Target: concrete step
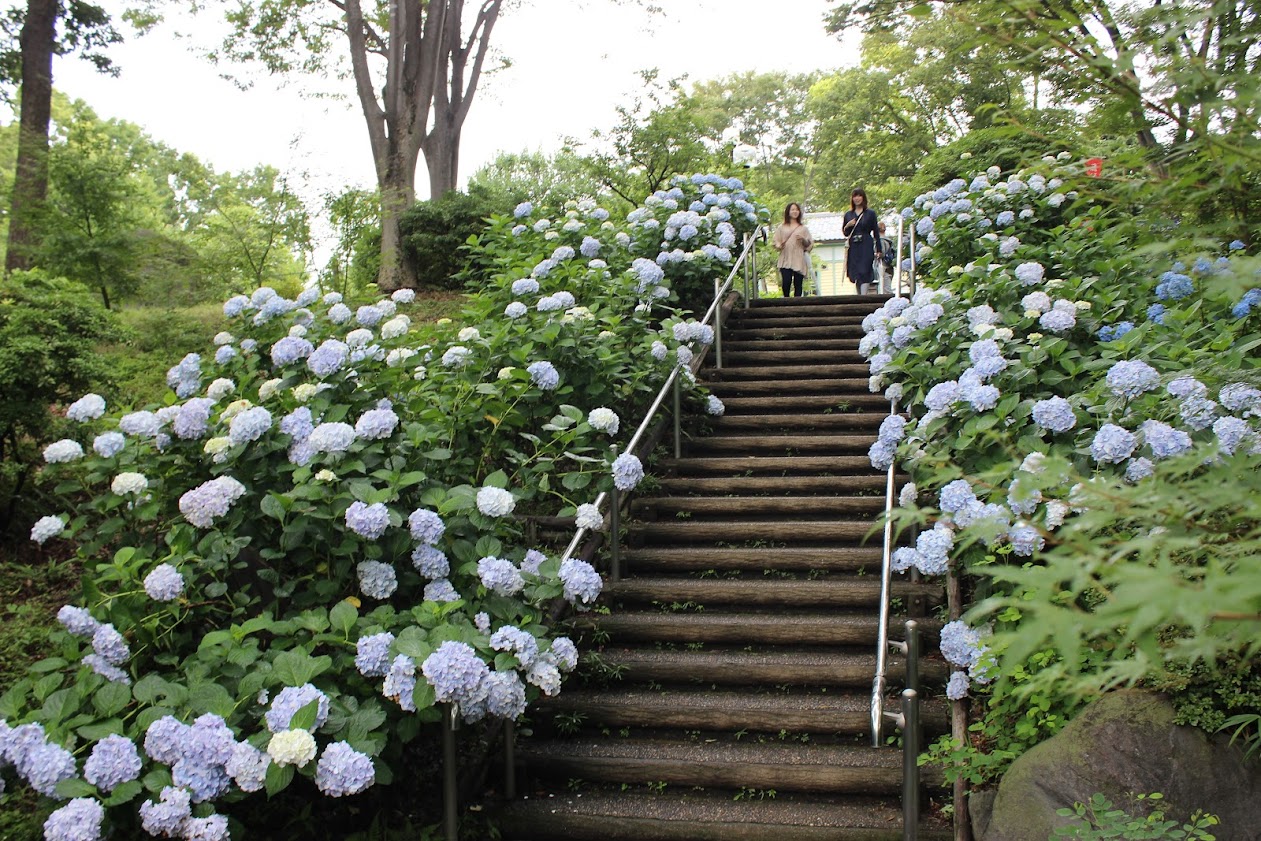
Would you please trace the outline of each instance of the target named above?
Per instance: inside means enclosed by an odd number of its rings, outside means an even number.
[[[662,492],[673,495],[754,495],[758,494],[811,496],[816,495],[878,495],[883,499],[886,479],[885,474],[873,472],[869,475],[855,476],[718,476],[707,478],[688,477],[663,479],[658,483]]]
[[[629,545],[681,543],[692,544],[704,542],[734,544],[759,542],[767,544],[763,547],[751,546],[746,548],[762,548],[772,555],[781,548],[769,545],[775,543],[799,544],[806,543],[829,545],[847,542],[851,544],[870,538],[871,545],[880,545],[881,538],[878,532],[878,518],[875,514],[865,520],[837,520],[821,512],[823,519],[786,521],[750,522],[725,520],[721,521],[689,522],[685,521],[632,524],[629,530]]]
[[[869,364],[865,362],[841,364],[834,360],[821,357],[815,360],[796,360],[795,364],[780,364],[768,366],[733,366],[720,368],[706,367],[701,369],[699,378],[704,383],[727,381],[760,380],[779,377],[838,379],[855,379],[869,376]]]
[[[878,575],[824,579],[770,580],[663,577],[637,577],[606,583],[604,590],[613,600],[625,603],[689,603],[700,606],[729,605],[783,606],[792,609],[803,607],[877,607],[879,602],[881,581]],[[893,597],[903,598],[922,597],[939,602],[944,597],[941,585],[906,580],[900,577],[890,585]]]
[[[794,694],[678,689],[656,690],[567,690],[552,698],[540,699],[536,707],[538,716],[581,713],[583,726],[631,727],[730,732],[748,731],[752,733],[824,734],[862,736],[870,732],[870,699],[867,693]],[[939,732],[948,725],[948,708],[944,701],[930,701],[921,706],[921,717],[926,732]]]
[[[863,431],[871,434],[874,441],[875,432],[888,414],[879,412],[862,412],[757,414],[729,414],[713,419],[710,423],[715,435],[722,435],[729,431],[771,431],[792,430],[809,431],[822,430]]]
[[[664,613],[659,611],[641,612],[626,610],[603,616],[584,616],[575,620],[576,626],[585,630],[598,630],[618,644],[631,640],[639,642],[710,643],[729,645],[868,646],[874,648],[877,641],[878,619],[874,611],[852,612],[833,611],[798,614],[780,612],[726,611],[707,610],[701,613]],[[901,635],[904,621],[890,618],[890,635]],[[932,625],[925,619],[924,626]]]
[[[896,795],[902,786],[902,759],[900,751],[856,745],[762,744],[755,742],[698,742],[632,738],[613,740],[536,740],[523,743],[520,748],[521,760],[535,773],[564,779],[575,778],[587,781],[639,784],[645,783],[735,789],[748,788],[788,792]]]
[[[728,331],[734,334],[743,333],[748,330],[773,329],[792,330],[803,328],[823,327],[836,330],[857,327],[861,329],[861,325],[867,314],[862,312],[834,314],[797,311],[793,312],[754,313],[750,316],[731,319],[724,328],[724,334]]]
[[[755,350],[733,350],[724,341],[723,354],[723,370],[762,365],[811,365],[823,362],[838,364],[866,364],[867,360],[858,351],[856,347],[843,349],[822,350],[813,343],[802,343],[807,346],[799,349],[779,347],[778,343],[772,346]]]
[[[884,476],[885,472],[874,470],[864,449],[863,455],[775,456],[742,455],[727,457],[694,457],[662,460],[661,467],[666,473],[681,476],[732,476],[762,474],[776,474],[784,476],[804,475],[863,476]]]
[[[768,796],[768,790],[735,799],[731,791],[698,791],[681,786],[660,791],[590,791],[529,798],[511,803],[496,813],[506,841],[903,841],[901,810],[894,799],[798,795]],[[921,821],[918,837],[924,841],[948,841],[954,837],[948,830]]]
[[[868,377],[858,378],[795,379],[729,380],[716,380],[706,383],[707,387],[725,401],[728,395],[737,396],[770,396],[821,395],[834,396],[839,400],[843,400],[852,395],[869,395]]]
[[[761,414],[811,412],[871,412],[886,414],[890,406],[890,402],[881,395],[865,392],[843,395],[801,395],[779,396],[731,396],[724,400],[727,416],[738,414]]]
[[[646,545],[623,550],[622,557],[629,574],[644,574],[658,572],[744,571],[758,573],[764,570],[846,572],[865,571],[874,575],[878,574],[882,559],[882,547],[876,543],[868,546],[751,548],[701,547],[675,545],[657,546]]]
[[[736,353],[770,351],[805,351],[812,352],[857,351],[861,338],[857,337],[829,339],[825,338],[806,340],[784,339],[772,342],[761,340],[731,340],[725,331],[723,338],[724,364],[726,364],[728,352]]]
[[[789,456],[808,454],[854,455],[866,453],[875,441],[874,434],[847,435],[843,434],[748,435],[730,435],[695,438],[687,441],[688,454],[718,454],[733,453]]]
[[[724,342],[729,338],[733,341],[778,340],[784,339],[801,340],[810,338],[833,339],[860,339],[865,335],[859,319],[852,323],[837,324],[824,318],[817,324],[791,324],[789,318],[762,323],[751,323],[747,326],[733,327],[724,330]]]
[[[813,518],[847,516],[872,517],[883,514],[885,507],[884,496],[795,496],[732,496],[714,497],[692,496],[644,497],[633,500],[631,507],[633,516],[647,520],[657,520],[670,517],[692,516],[698,519],[743,517],[762,518],[773,516],[794,518],[807,517]]]
[[[702,684],[764,686],[771,685],[871,687],[877,661],[874,654],[827,650],[801,651],[789,646],[782,649],[773,648],[750,652],[739,649],[686,651],[659,650],[651,648],[619,648],[607,646],[597,654],[603,666],[619,670],[621,682],[695,683]],[[943,683],[949,677],[945,662],[939,659],[920,661],[921,681]],[[905,661],[899,656],[891,656],[887,662],[887,675],[891,686],[900,687],[905,675]]]

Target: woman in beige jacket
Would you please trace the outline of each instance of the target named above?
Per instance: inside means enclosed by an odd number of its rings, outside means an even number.
[[[783,219],[774,236],[773,245],[781,253],[777,264],[781,275],[783,297],[787,298],[793,293],[799,298],[803,293],[803,282],[808,269],[808,252],[812,249],[813,241],[810,232],[803,222],[801,206],[795,202],[787,205],[784,211]]]

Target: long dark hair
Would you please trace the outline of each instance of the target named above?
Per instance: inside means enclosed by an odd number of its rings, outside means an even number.
[[[789,213],[792,207],[797,207],[799,215],[797,222],[800,224],[804,224],[804,211],[801,206],[801,205],[795,202],[791,202],[785,206],[783,217],[783,223],[788,225],[791,221]]]
[[[854,200],[855,197],[860,196],[863,198],[864,204],[864,211],[869,209],[869,201],[865,189],[857,188],[852,191],[851,198],[851,211],[858,212]]]

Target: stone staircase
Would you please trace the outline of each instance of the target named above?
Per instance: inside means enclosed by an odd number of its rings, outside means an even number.
[[[501,822],[505,839],[800,841],[893,841],[901,838],[901,751],[870,746],[870,691],[875,668],[882,536],[873,529],[884,509],[884,475],[872,469],[866,455],[888,403],[867,391],[867,367],[857,352],[862,318],[886,300],[881,296],[765,300],[733,312],[724,333],[723,369],[713,368],[713,350],[699,376],[727,405],[724,417],[701,422],[709,428],[687,441],[683,458],[656,464],[653,474],[665,477],[633,500],[623,556],[624,578],[605,587],[608,612],[579,618],[584,651],[594,651],[559,696],[539,705],[517,749],[524,797],[508,805]],[[921,612],[943,599],[939,586],[895,580],[895,614],[914,604]],[[947,706],[935,699],[922,708],[928,733],[946,730]],[[890,657],[890,709],[901,686],[905,663]],[[952,837],[930,814],[921,823],[921,839]],[[946,671],[939,661],[926,660],[920,668],[925,680],[940,685]],[[900,640],[905,616],[893,616],[890,637]]]

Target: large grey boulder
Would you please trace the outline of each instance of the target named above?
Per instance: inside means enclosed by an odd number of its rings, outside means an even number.
[[[1133,815],[1141,812],[1133,803],[1131,794],[1161,792],[1167,819],[1184,820],[1197,809],[1217,815],[1222,823],[1212,831],[1220,841],[1257,840],[1261,825],[1261,769],[1258,762],[1246,762],[1241,751],[1222,736],[1211,736],[1198,729],[1173,724],[1174,710],[1168,700],[1159,694],[1136,690],[1112,692],[1087,707],[1057,735],[1021,756],[1002,778],[989,815],[976,815],[980,841],[1047,841],[1056,827],[1071,821],[1056,815],[1056,810],[1086,801],[1098,791]]]

